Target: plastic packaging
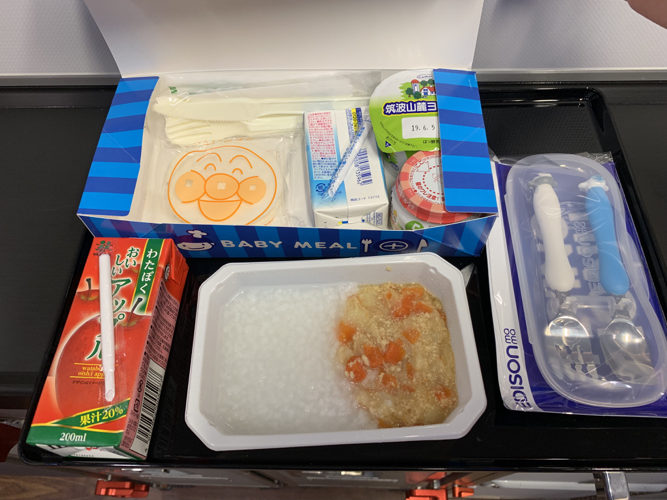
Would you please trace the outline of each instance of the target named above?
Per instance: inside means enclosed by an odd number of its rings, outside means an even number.
[[[153,95],[146,118],[141,167],[131,213],[132,220],[152,222],[237,225],[314,226],[309,206],[306,161],[302,146],[304,135],[303,112],[320,109],[345,109],[353,105],[367,104],[371,91],[379,80],[379,72],[328,72],[316,75],[304,72],[303,78],[297,78],[294,73],[268,72],[255,74],[250,73],[233,77],[210,74],[210,81],[203,75],[193,84],[190,75],[169,75],[160,79]],[[200,165],[204,155],[215,161]]]
[[[146,116],[141,166],[130,215],[131,220],[146,222],[239,225],[259,225],[307,227],[315,225],[309,203],[307,166],[303,147],[304,133],[303,114],[319,110],[343,110],[356,106],[367,106],[371,93],[381,79],[380,71],[268,72],[174,74],[161,77],[154,91]],[[387,212],[382,221],[366,227],[387,226]]]
[[[307,260],[275,263],[263,262],[227,264],[202,284],[199,291],[185,419],[187,424],[206,446],[214,450],[249,449],[417,440],[456,439],[466,434],[484,410],[486,401],[463,279],[460,271],[436,255],[426,252],[418,254],[320,260]],[[221,309],[245,291],[270,288],[282,296],[309,287],[321,288],[335,285],[377,284],[390,281],[396,283],[420,283],[441,301],[445,310],[456,367],[456,383],[458,395],[458,405],[442,424],[392,428],[375,428],[334,420],[336,429],[326,427],[315,432],[240,432],[219,423],[220,404],[227,404],[228,400],[220,396],[228,387],[221,386],[224,368],[217,353],[222,346],[235,345],[223,329]],[[265,354],[273,363],[283,361],[280,370],[307,376],[300,372],[303,363],[295,365],[294,359],[308,355],[307,345],[286,342],[273,349],[267,345]],[[279,397],[277,401],[258,401],[272,421],[285,417],[280,410],[284,403]],[[332,414],[326,406],[315,404],[309,410],[308,421],[331,421]],[[263,336],[267,333],[251,330],[242,335]],[[296,397],[287,386],[285,390],[284,399]],[[331,303],[321,305],[327,315],[331,308]],[[335,328],[331,326],[332,345],[335,345]],[[313,335],[326,334],[320,328]],[[332,352],[331,367],[335,366]],[[271,405],[277,407],[274,414]]]
[[[524,158],[510,167],[498,165],[497,173],[499,190],[503,204],[503,225],[497,224],[489,240],[488,251],[491,293],[496,331],[499,373],[504,401],[509,408],[548,411],[620,415],[664,415],[666,411],[667,349],[664,322],[630,215],[609,157],[599,156],[597,160],[579,155],[551,154]]]
[[[143,203],[138,206],[140,220],[159,220],[165,222],[200,224],[266,225],[271,224],[293,225],[300,221],[299,211],[289,206],[288,193],[299,184],[298,172],[289,168],[291,147],[296,140],[292,135],[278,136],[244,137],[186,148],[165,144],[148,159],[139,179],[137,190],[143,196]]]
[[[203,142],[212,142],[240,136],[276,135],[302,129],[303,113],[323,109],[344,109],[368,104],[368,99],[379,77],[379,72],[325,72],[320,74],[275,72],[244,72],[236,78],[219,74],[185,75],[168,75],[161,78],[158,91],[150,110],[163,117],[167,140],[183,147]]]

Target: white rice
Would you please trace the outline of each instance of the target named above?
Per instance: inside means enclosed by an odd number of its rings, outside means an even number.
[[[375,423],[356,403],[349,384],[335,360],[337,345],[335,330],[345,299],[356,290],[356,285],[348,283],[325,286],[314,285],[246,287],[226,305],[220,313],[220,327],[217,348],[218,370],[216,380],[209,381],[217,385],[217,411],[215,415],[206,415],[212,424],[230,434],[266,434],[368,429],[377,427]]]

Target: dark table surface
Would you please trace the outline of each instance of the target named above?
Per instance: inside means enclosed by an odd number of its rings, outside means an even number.
[[[4,271],[0,286],[0,311],[3,321],[0,350],[0,408],[28,408],[34,387],[40,384],[45,362],[67,303],[68,289],[89,238],[75,214],[90,163],[114,88],[81,87],[77,88],[0,88],[0,136],[7,152],[0,205],[4,210],[5,244],[0,247]],[[185,303],[176,328],[186,332],[172,351],[149,460],[151,465],[235,467],[247,469],[276,468],[452,469],[581,470],[612,467],[647,470],[667,469],[667,420],[652,418],[611,418],[512,412],[503,407],[498,388],[484,257],[456,261],[460,265],[472,263],[476,266],[468,291],[488,402],[487,409],[467,437],[453,441],[415,442],[215,453],[205,448],[189,430],[182,419],[190,355],[192,303]],[[667,209],[667,111],[667,82],[534,83],[480,84],[490,147],[500,156],[552,152],[613,152],[662,303],[666,305],[665,268],[667,261],[667,232],[663,230]],[[191,261],[190,296],[199,283],[223,261]],[[26,446],[21,450],[25,459],[44,463],[93,464],[98,462],[64,460]]]

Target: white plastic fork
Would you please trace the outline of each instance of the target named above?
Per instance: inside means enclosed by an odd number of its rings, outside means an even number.
[[[368,97],[345,97],[319,98],[315,97],[293,98],[263,98],[259,99],[247,98],[237,98],[211,97],[194,99],[189,97],[174,103],[170,98],[159,98],[152,107],[154,111],[169,117],[202,121],[227,122],[247,121],[263,117],[285,115],[301,115],[306,111],[321,109],[323,105],[330,109],[344,109],[368,105]]]
[[[302,125],[303,117],[296,115],[259,118],[249,121],[232,122],[192,120],[170,117],[166,117],[165,132],[170,142],[180,146],[186,146],[225,139],[231,137],[265,135],[274,132],[283,132],[296,129]]]

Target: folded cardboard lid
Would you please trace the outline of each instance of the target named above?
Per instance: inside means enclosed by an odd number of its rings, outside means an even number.
[[[404,0],[235,0],[84,0],[108,44],[123,77],[147,76],[194,71],[249,69],[390,69],[425,67],[471,68],[484,0],[422,0],[415,2]]]

